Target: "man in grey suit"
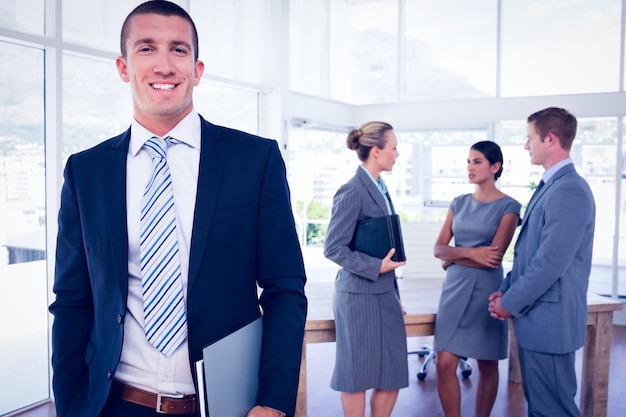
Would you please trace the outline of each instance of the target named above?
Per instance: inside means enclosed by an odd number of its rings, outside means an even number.
[[[574,398],[577,388],[575,369],[575,351],[584,344],[586,333],[586,296],[591,265],[595,217],[595,205],[592,193],[586,181],[577,173],[570,157],[570,151],[577,129],[577,119],[566,110],[559,108],[547,108],[528,116],[526,151],[528,149],[532,164],[542,165],[546,171],[525,212],[516,244],[512,271],[508,274],[499,291],[490,296],[489,311],[494,318],[501,319],[511,317],[518,342],[524,391],[528,404],[528,416],[580,416]]]

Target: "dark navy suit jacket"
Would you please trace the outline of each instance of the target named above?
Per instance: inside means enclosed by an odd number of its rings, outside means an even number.
[[[291,210],[284,163],[276,142],[212,124],[201,118],[201,148],[198,184],[190,252],[187,306],[189,353],[192,363],[200,359],[203,347],[231,333],[264,314],[264,329],[259,386],[258,403],[294,414],[307,303],[304,293],[305,273]],[[57,298],[49,308],[54,316],[52,335],[53,386],[58,417],[74,417],[97,416],[106,401],[121,354],[128,287],[128,247],[126,203],[126,164],[130,135],[129,131],[69,158],[65,168],[59,215],[54,291]],[[257,283],[263,290],[261,297],[257,297]]]

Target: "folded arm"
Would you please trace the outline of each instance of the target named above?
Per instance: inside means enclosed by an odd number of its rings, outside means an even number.
[[[504,255],[511,241],[518,223],[519,217],[516,213],[511,212],[504,215],[501,220],[490,246],[470,247],[456,247],[449,244],[453,237],[452,226],[453,214],[452,210],[448,210],[447,215],[434,247],[434,256],[442,260],[442,265],[445,270],[448,266],[453,263],[476,268],[498,268],[501,264]]]

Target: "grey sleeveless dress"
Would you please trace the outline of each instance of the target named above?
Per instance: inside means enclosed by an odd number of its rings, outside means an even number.
[[[503,269],[475,268],[454,264],[448,267],[443,285],[435,326],[434,339],[434,350],[439,351],[446,351],[459,356],[487,360],[499,360],[507,357],[508,335],[508,321],[493,320],[488,311],[488,296],[498,290],[503,279]],[[453,213],[452,230],[456,247],[474,247],[490,245],[503,216],[509,213],[520,213],[521,204],[509,196],[487,203],[474,201],[471,194],[465,194],[454,199],[450,206]]]

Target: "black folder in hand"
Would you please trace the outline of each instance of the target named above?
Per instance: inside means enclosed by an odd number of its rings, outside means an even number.
[[[386,216],[365,218],[357,222],[353,238],[349,246],[352,250],[356,250],[381,259],[385,257],[391,248],[395,248],[395,252],[391,259],[394,261],[401,262],[406,260],[404,249],[399,216],[396,214]]]

